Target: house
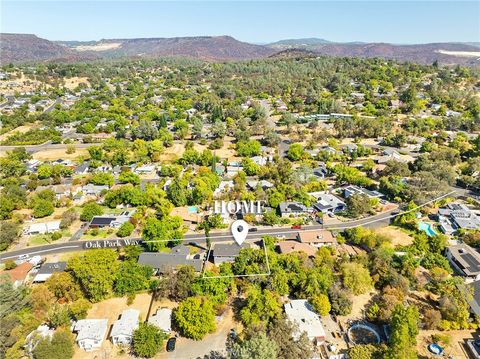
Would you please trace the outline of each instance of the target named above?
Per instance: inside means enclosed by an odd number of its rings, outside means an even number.
[[[472,356],[469,356],[469,358],[476,359],[480,359],[480,343],[476,340],[472,339],[468,339],[466,342],[466,346],[468,350],[468,353]]]
[[[100,348],[107,332],[108,326],[108,319],[83,319],[78,321],[73,324],[72,331],[77,333],[76,341],[80,348],[81,348],[88,352],[96,349]]]
[[[250,159],[255,163],[260,166],[265,166],[269,161],[273,161],[273,156],[255,156]]]
[[[89,225],[90,228],[101,228],[108,227],[112,226],[112,224],[116,219],[116,217],[112,216],[94,216],[91,221]]]
[[[71,192],[72,186],[58,185],[54,185],[56,186],[52,186],[51,189],[54,193],[57,200],[61,199],[62,197],[66,197],[71,195],[73,193]]]
[[[149,164],[147,165],[143,165],[135,169],[135,173],[140,174],[148,174],[152,173],[156,170],[156,166],[153,164]]]
[[[460,244],[448,247],[447,246],[446,253],[447,258],[454,269],[458,273],[464,277],[468,281],[473,281],[480,280],[480,253],[470,246],[466,244]]]
[[[284,309],[287,317],[289,321],[296,325],[296,328],[293,334],[293,339],[298,340],[302,333],[306,333],[309,339],[317,345],[321,345],[325,340],[325,331],[318,315],[314,312],[312,307],[308,301],[304,299],[297,299],[285,304]]]
[[[319,193],[313,196],[317,199],[317,203],[314,204],[313,207],[314,210],[325,214],[330,213],[337,213],[346,210],[347,206],[342,200],[335,196],[329,193]]]
[[[155,326],[163,331],[167,334],[171,332],[172,313],[172,309],[168,308],[160,308],[162,309],[157,309],[156,313],[153,315],[148,319],[148,323],[149,323]]]
[[[306,253],[309,257],[314,257],[318,249],[306,243],[299,243],[298,241],[292,240],[288,240],[286,241],[282,241],[277,243],[278,249],[280,253],[284,254],[288,254],[294,252],[302,252]]]
[[[218,197],[219,196],[223,193],[227,193],[232,189],[234,188],[234,182],[230,180],[231,181],[222,181],[220,182],[218,187],[214,190],[213,195],[214,197]]]
[[[449,234],[453,233],[459,229],[472,230],[480,229],[480,218],[467,207],[463,204],[452,202],[443,207],[439,209],[437,214],[437,218],[440,224],[440,228],[444,233]]]
[[[52,273],[57,273],[64,272],[66,268],[67,263],[65,262],[57,262],[53,263],[44,263],[40,268],[33,280],[34,283],[37,283],[44,282],[54,274]]]
[[[91,183],[84,186],[82,186],[82,191],[85,195],[90,196],[98,196],[102,194],[102,192],[110,190],[108,185],[99,185],[91,184]]]
[[[2,274],[6,274],[9,278],[15,288],[16,288],[23,284],[27,278],[29,274],[29,273],[33,267],[33,264],[29,262],[25,262],[16,266],[15,268],[8,270],[3,271]]]
[[[138,264],[150,266],[158,273],[164,273],[170,270],[174,270],[180,266],[190,265],[194,268],[196,272],[200,272],[203,264],[203,254],[197,254],[192,257],[189,253],[189,248],[183,245],[175,246],[170,253],[156,252],[145,252],[141,253],[138,259]]]
[[[29,354],[31,354],[39,342],[40,340],[48,338],[51,339],[53,336],[54,332],[55,331],[48,326],[49,325],[41,324],[36,329],[31,332],[26,336],[25,343],[24,347]]]
[[[383,198],[384,196],[383,194],[377,191],[374,191],[366,189],[365,188],[354,185],[349,185],[343,188],[343,195],[346,199],[347,198],[353,195],[364,195],[366,196],[370,199],[375,198]]]
[[[227,166],[226,171],[226,175],[228,178],[232,178],[238,174],[239,172],[243,171],[243,167],[241,166]]]
[[[51,221],[47,222],[37,223],[31,224],[27,229],[23,230],[26,235],[33,235],[51,233],[55,232],[60,230],[60,225],[61,221]]]
[[[111,332],[110,337],[114,345],[124,345],[131,344],[133,336],[133,332],[138,328],[139,324],[139,318],[140,312],[135,309],[127,309],[122,312],[121,318],[114,323]]]
[[[250,248],[250,245],[246,243],[241,246],[235,243],[228,244],[226,243],[216,243],[213,248],[213,253],[214,263],[217,267],[223,263],[228,262],[232,263],[239,254],[241,249]]]
[[[88,173],[88,170],[89,162],[81,162],[73,171],[73,173],[77,175],[84,175]]]
[[[264,191],[274,186],[274,184],[266,180],[262,180],[258,181],[247,181],[247,186],[251,191],[255,190],[259,187]]]
[[[301,243],[308,244],[314,247],[318,248],[322,246],[328,245],[332,245],[336,243],[336,241],[330,231],[324,230],[317,230],[313,231],[304,231],[298,232],[297,236],[297,240]]]
[[[323,163],[322,162],[319,166],[313,169],[313,176],[314,176],[319,179],[324,179],[328,174],[329,173],[327,168],[325,164]]]
[[[282,218],[295,217],[306,215],[309,211],[309,210],[306,206],[299,202],[280,202],[279,207],[280,213]]]

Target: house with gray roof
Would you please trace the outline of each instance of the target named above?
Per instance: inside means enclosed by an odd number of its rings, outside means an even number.
[[[365,188],[354,185],[349,185],[343,188],[343,194],[345,198],[347,198],[353,195],[366,195],[369,199],[374,198],[381,198],[385,197],[383,194],[377,191],[373,190],[369,190]]]
[[[316,193],[314,197],[316,198],[317,202],[313,205],[313,209],[318,212],[326,214],[331,213],[337,213],[346,210],[347,206],[344,201],[330,193]]]
[[[452,234],[459,229],[469,230],[473,230],[480,229],[480,218],[464,204],[458,203],[453,202],[446,205],[446,206],[439,209],[437,214],[437,218],[440,224],[440,228],[444,233],[448,234]]]
[[[446,248],[446,255],[451,265],[457,273],[461,275],[468,281],[473,281],[480,280],[480,254],[477,250],[466,244],[461,244],[452,246]]]
[[[44,263],[40,268],[33,280],[34,283],[37,283],[44,282],[54,274],[52,273],[60,273],[65,271],[67,263],[65,262],[55,262],[53,263]]]
[[[203,265],[203,254],[199,253],[192,256],[189,253],[189,248],[183,245],[175,246],[170,253],[158,252],[145,252],[141,253],[138,260],[138,264],[152,267],[157,273],[164,273],[170,270],[175,270],[180,266],[190,265],[194,268],[196,272],[200,272]]]
[[[108,329],[108,319],[83,319],[74,323],[72,327],[72,331],[77,333],[76,341],[80,348],[81,348],[88,352],[94,350],[99,349],[102,344]]]
[[[111,340],[114,345],[126,345],[131,344],[133,337],[134,331],[138,328],[139,324],[139,318],[140,312],[135,309],[127,309],[122,312],[120,319],[116,321],[113,325],[110,336]]]
[[[172,313],[172,309],[168,308],[159,308],[161,309],[157,309],[156,313],[149,317],[148,322],[149,323],[155,326],[163,331],[167,334],[171,332]]]
[[[228,262],[232,263],[239,254],[241,249],[250,248],[250,245],[247,243],[242,244],[241,246],[236,243],[216,243],[213,248],[213,253],[214,263],[217,267],[223,263]]]
[[[294,217],[302,216],[303,215],[307,215],[311,210],[300,202],[281,202],[279,205],[279,209],[280,213],[283,218]]]

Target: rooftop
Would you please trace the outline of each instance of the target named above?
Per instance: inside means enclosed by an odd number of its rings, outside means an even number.
[[[325,331],[318,315],[313,310],[309,302],[304,299],[297,299],[285,304],[284,306],[285,312],[289,320],[297,325],[298,327],[294,334],[294,338],[298,339],[303,331],[306,333],[310,339],[317,338],[325,338]]]
[[[121,335],[128,336],[132,336],[133,332],[138,326],[140,312],[135,309],[127,309],[122,312],[121,318],[114,323],[111,332],[110,336],[113,337]]]

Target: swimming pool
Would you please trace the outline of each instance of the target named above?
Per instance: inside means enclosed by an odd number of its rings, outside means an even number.
[[[189,214],[193,214],[198,212],[198,210],[196,206],[192,206],[188,207],[188,212]]]
[[[428,235],[426,236],[432,237],[437,235],[436,231],[433,228],[430,223],[424,222],[419,222],[418,226],[419,230],[423,231]]]

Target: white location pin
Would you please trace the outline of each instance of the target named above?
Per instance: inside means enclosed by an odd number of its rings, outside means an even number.
[[[240,247],[248,235],[248,233],[249,225],[243,220],[237,220],[232,223],[231,227],[231,231],[234,238],[236,242]]]

